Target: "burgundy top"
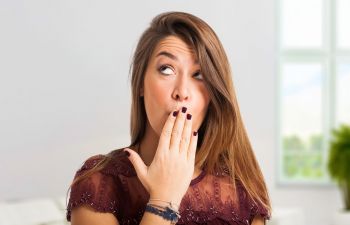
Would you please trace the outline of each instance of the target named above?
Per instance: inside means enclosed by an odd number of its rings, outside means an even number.
[[[98,212],[105,212],[112,213],[118,220],[121,225],[128,224],[139,224],[143,216],[145,208],[150,196],[138,178],[135,169],[127,157],[122,150],[117,150],[113,158],[104,169],[95,173],[88,178],[79,182],[72,187],[66,215],[68,221],[70,221],[72,209],[82,205],[88,205]],[[238,194],[238,204],[235,204],[232,186],[229,185],[229,178],[227,173],[207,174],[204,169],[199,176],[192,180],[188,189],[181,202],[179,210],[181,217],[177,224],[185,224],[189,225],[202,224],[218,225],[227,224],[234,225],[251,224],[255,215],[260,215],[265,219],[269,219],[269,215],[266,209],[250,200],[248,196],[240,182],[236,182]],[[97,155],[89,158],[77,172],[75,177],[89,170],[106,156],[101,155]]]

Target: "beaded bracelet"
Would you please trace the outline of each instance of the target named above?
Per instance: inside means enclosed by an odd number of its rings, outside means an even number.
[[[166,220],[172,221],[171,222],[171,224],[176,224],[178,220],[180,217],[179,213],[168,207],[161,206],[148,203],[146,206],[145,212],[146,211],[160,216]],[[158,209],[160,208],[164,210],[162,210]]]

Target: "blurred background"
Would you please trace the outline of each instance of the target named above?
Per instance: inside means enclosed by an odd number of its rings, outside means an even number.
[[[0,0],[0,139],[0,225],[27,224],[64,224],[66,193],[76,171],[89,156],[106,153],[129,144],[130,82],[128,75],[131,58],[139,37],[154,16],[164,11],[185,11],[200,17],[214,29],[222,42],[230,61],[237,95],[242,115],[250,138],[268,186],[274,210],[269,224],[288,225],[326,225],[337,224],[336,217],[345,207],[342,193],[329,174],[328,162],[333,130],[343,124],[350,124],[350,0],[266,0],[262,1],[240,0],[215,1],[195,0],[112,1],[66,0],[55,1],[49,0]]]

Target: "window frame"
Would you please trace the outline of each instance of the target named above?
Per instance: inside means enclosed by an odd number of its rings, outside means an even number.
[[[336,99],[335,92],[336,88],[337,66],[340,62],[350,62],[350,49],[342,49],[338,48],[337,43],[336,8],[338,0],[321,0],[323,5],[322,10],[323,10],[322,23],[323,35],[322,39],[323,43],[320,49],[305,48],[301,49],[284,49],[282,45],[283,36],[281,27],[283,23],[282,13],[284,0],[276,0],[276,45],[277,57],[276,61],[277,67],[276,86],[276,104],[277,126],[276,130],[277,136],[276,146],[277,152],[277,185],[318,186],[332,186],[336,185],[330,180],[325,159],[324,163],[326,174],[324,178],[319,180],[291,180],[284,176],[283,171],[283,157],[285,153],[282,144],[282,135],[281,130],[283,122],[281,117],[282,107],[281,85],[282,83],[282,68],[284,63],[305,62],[319,62],[324,70],[322,98],[322,133],[324,137],[322,150],[324,159],[328,158],[328,144],[331,137],[331,130],[336,124],[335,118],[336,112]]]

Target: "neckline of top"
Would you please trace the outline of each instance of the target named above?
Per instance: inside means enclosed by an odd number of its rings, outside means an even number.
[[[196,184],[201,181],[204,177],[206,173],[205,170],[201,170],[203,171],[199,174],[201,175],[198,175],[195,179],[191,180],[190,185],[191,186],[195,185]]]

